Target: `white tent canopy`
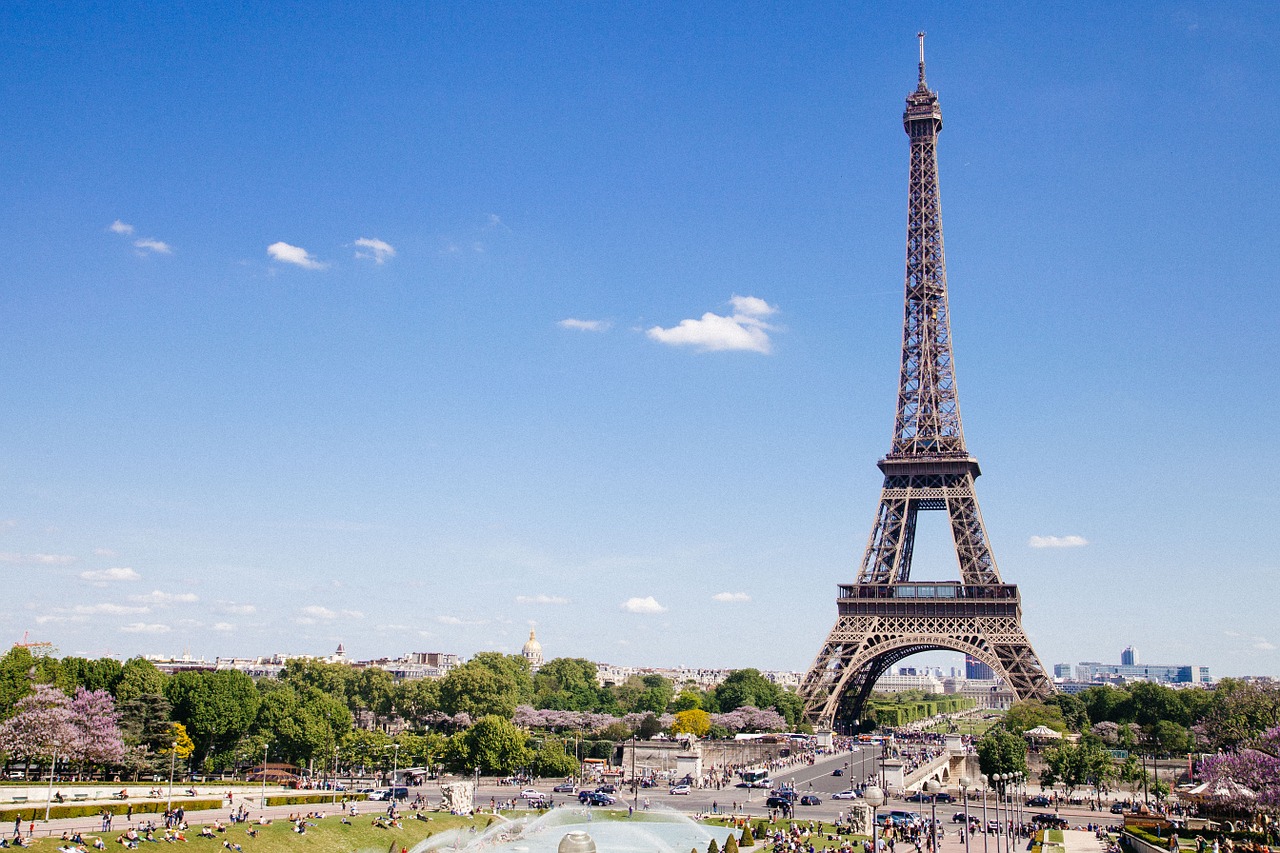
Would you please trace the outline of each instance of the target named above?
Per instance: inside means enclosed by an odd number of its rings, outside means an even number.
[[[1038,738],[1061,739],[1062,734],[1043,725],[1041,725],[1025,732],[1025,736]]]

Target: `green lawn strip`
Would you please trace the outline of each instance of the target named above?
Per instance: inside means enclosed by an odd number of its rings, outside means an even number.
[[[1064,838],[1063,831],[1058,829],[1051,829],[1046,831],[1046,836],[1045,840],[1050,843],[1061,845],[1064,844]]]
[[[815,831],[810,839],[815,849],[825,849],[839,847],[846,841],[851,840],[858,842],[868,839],[868,836],[848,833],[838,836],[833,840],[827,840],[827,835],[834,835],[834,824],[830,821],[822,821],[823,832],[819,834],[816,830],[819,821],[814,820]],[[792,823],[804,828],[808,828],[810,820],[787,821],[781,820],[771,824],[764,822],[766,830],[771,833],[780,830],[788,833]],[[757,826],[763,822],[754,817],[750,822],[756,847],[746,849],[758,849],[763,850],[766,844],[756,832]],[[731,819],[722,817],[713,817],[702,822],[707,825],[720,826],[728,826]],[[740,828],[735,834],[741,836]]]
[[[224,853],[223,841],[241,845],[245,853],[354,853],[361,850],[384,851],[394,846],[397,852],[402,847],[410,848],[428,836],[452,829],[476,827],[479,833],[495,818],[481,814],[472,819],[444,814],[423,815],[430,820],[404,819],[400,828],[378,828],[373,825],[376,815],[363,814],[349,819],[351,824],[343,824],[337,815],[311,821],[317,825],[307,827],[305,834],[297,834],[288,820],[275,819],[271,825],[237,824],[211,838],[199,838],[202,822],[193,822],[185,833],[187,843],[165,844],[162,829],[157,833],[158,845],[141,842],[139,850],[180,848],[189,853]],[[38,853],[54,853],[63,842],[56,837],[37,839],[29,849]],[[122,831],[114,830],[102,836],[108,851],[125,850],[114,840]],[[248,830],[258,830],[257,838],[248,836]]]

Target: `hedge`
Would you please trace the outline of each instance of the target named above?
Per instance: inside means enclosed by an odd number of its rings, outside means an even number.
[[[117,816],[126,814],[129,802],[114,802],[110,804],[54,805],[48,810],[50,819],[60,818],[97,817],[107,810]],[[0,822],[12,822],[17,819],[44,820],[45,807],[41,805],[0,809]],[[223,806],[224,801],[220,799],[212,800],[180,800],[176,804],[188,811],[197,811],[218,809]],[[132,803],[134,814],[146,814],[163,813],[166,806],[165,802],[146,801]]]
[[[334,798],[333,792],[303,795],[271,796],[266,797],[267,806],[296,805],[319,804],[332,803]],[[346,802],[354,800],[359,801],[368,799],[366,794],[354,794],[338,792],[338,798],[340,802]]]

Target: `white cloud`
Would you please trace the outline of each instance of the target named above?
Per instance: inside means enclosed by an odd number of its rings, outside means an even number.
[[[252,614],[256,612],[256,607],[251,604],[241,604],[223,601],[218,604],[219,611],[227,614],[246,615]]]
[[[584,320],[572,318],[568,318],[558,321],[557,325],[565,329],[594,332],[600,332],[607,331],[612,325],[609,321],[595,320]]]
[[[117,556],[116,552],[108,548],[99,547],[94,549],[93,552],[95,556],[112,557]]]
[[[721,592],[712,596],[712,599],[718,602],[729,603],[736,603],[747,602],[751,600],[750,596],[744,592]]]
[[[171,254],[173,250],[169,244],[152,238],[142,238],[134,242],[134,246],[140,250],[139,254],[145,254],[148,252],[160,254]]]
[[[652,595],[645,597],[634,597],[630,598],[621,604],[621,609],[631,613],[646,614],[653,614],[666,612],[667,608],[658,603]]]
[[[140,580],[141,576],[134,570],[128,567],[119,567],[99,570],[90,570],[79,573],[80,578],[95,584],[101,584],[109,582],[131,582]]]
[[[133,226],[117,219],[107,228],[114,233],[122,235],[132,235],[135,230]]]
[[[1253,637],[1252,649],[1259,651],[1272,651],[1278,647],[1263,637]]]
[[[775,328],[764,321],[778,309],[758,297],[734,295],[730,301],[734,312],[729,316],[723,316],[710,312],[704,313],[700,319],[685,319],[672,328],[652,327],[645,332],[650,339],[672,346],[692,346],[701,351],[718,351],[743,350],[769,354],[773,346],[768,333]]]
[[[1089,542],[1083,537],[1078,535],[1056,536],[1037,536],[1030,537],[1027,544],[1033,548],[1073,548],[1086,546]]]
[[[145,606],[134,606],[103,602],[91,605],[78,605],[73,608],[74,613],[82,615],[96,615],[100,614],[111,615],[137,615],[149,612],[150,608]]]
[[[328,265],[318,261],[303,248],[295,246],[282,242],[277,242],[270,245],[267,249],[268,254],[275,260],[285,263],[293,264],[307,269],[316,270],[325,269]]]
[[[217,622],[212,626],[213,630],[221,632],[227,632],[234,631],[236,626],[230,623],[224,622]]]
[[[180,603],[193,603],[199,600],[195,593],[169,593],[154,589],[152,592],[142,595],[131,596],[130,600],[163,606]]]
[[[0,563],[31,565],[63,565],[75,562],[76,557],[68,555],[48,554],[40,553],[32,554],[0,553]]]
[[[569,603],[569,599],[559,596],[552,596],[544,594],[538,594],[533,596],[521,595],[516,597],[517,603],[524,604],[551,605],[564,605]]]
[[[86,621],[86,617],[81,614],[74,615],[56,614],[44,614],[36,617],[34,621],[38,624],[73,622],[82,622]]]
[[[455,626],[476,626],[486,624],[486,621],[468,621],[452,615],[440,615],[436,617],[436,621],[441,624]]]
[[[297,620],[304,624],[313,624],[315,620],[333,621],[340,618],[351,619],[362,619],[365,615],[359,610],[346,610],[336,611],[320,605],[309,605],[301,609],[303,619]]]
[[[153,634],[166,633],[171,630],[168,625],[157,623],[150,623],[136,622],[127,625],[121,626],[119,630],[126,633],[148,633]]]
[[[355,258],[373,260],[375,264],[381,265],[387,260],[396,256],[396,251],[388,242],[375,238],[362,238],[355,240],[354,245],[365,251],[358,250],[355,254]]]

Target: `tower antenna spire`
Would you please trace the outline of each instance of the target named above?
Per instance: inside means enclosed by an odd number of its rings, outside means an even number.
[[[920,30],[917,34],[919,45],[919,63],[918,67],[919,71],[919,86],[926,89],[925,66],[924,41],[926,33]]]

